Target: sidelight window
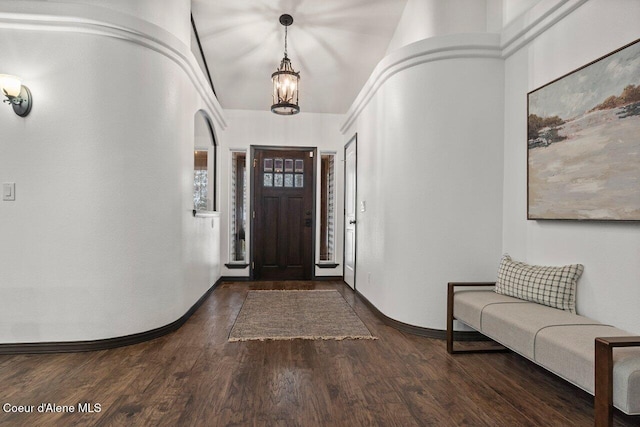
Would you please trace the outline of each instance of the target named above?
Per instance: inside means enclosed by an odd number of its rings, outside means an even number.
[[[325,153],[321,155],[320,182],[321,187],[320,192],[320,262],[329,262],[334,261],[335,257],[335,165],[335,153]]]
[[[246,261],[246,231],[247,223],[246,194],[247,190],[246,161],[246,152],[233,151],[231,157],[231,214],[231,234],[230,236],[231,248],[230,261]]]

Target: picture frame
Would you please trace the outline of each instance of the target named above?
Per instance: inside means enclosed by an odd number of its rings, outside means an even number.
[[[532,220],[629,221],[640,221],[640,38],[528,93],[527,98],[527,219]]]

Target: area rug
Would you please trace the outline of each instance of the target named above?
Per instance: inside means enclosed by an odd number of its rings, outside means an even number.
[[[314,340],[375,339],[370,332],[340,293],[335,290],[258,290],[249,292],[228,338],[230,342],[256,340],[284,340],[303,339]]]

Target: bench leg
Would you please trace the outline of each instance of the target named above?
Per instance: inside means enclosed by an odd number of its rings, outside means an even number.
[[[455,350],[454,345],[455,339],[454,335],[453,322],[455,318],[454,315],[454,287],[461,284],[453,283],[448,283],[447,296],[447,309],[446,330],[447,352],[450,354],[471,353],[505,352],[509,350],[503,347],[486,347],[463,350]],[[485,283],[478,283],[474,285],[486,286],[491,284]],[[464,285],[469,286],[469,283]]]
[[[613,426],[613,371],[612,348],[604,341],[597,339],[595,341],[595,395],[594,399],[595,423],[595,427],[608,427]]]
[[[450,355],[454,353],[453,346],[453,319],[454,321],[453,308],[454,286],[451,282],[450,284],[449,282],[447,292],[447,314],[446,331],[447,351]]]
[[[601,337],[595,338],[595,394],[594,398],[595,422],[595,427],[609,427],[613,426],[613,349],[620,347],[640,347],[640,336],[620,336],[618,337]]]

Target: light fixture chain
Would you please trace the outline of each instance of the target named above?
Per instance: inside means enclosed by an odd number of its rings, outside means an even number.
[[[288,28],[289,27],[285,26],[285,48],[284,53],[285,59],[287,56],[287,32]]]

